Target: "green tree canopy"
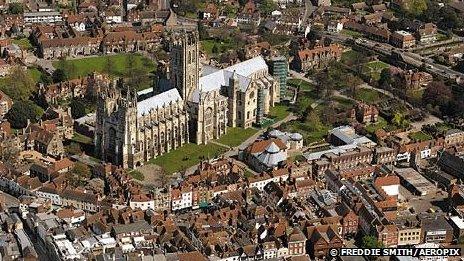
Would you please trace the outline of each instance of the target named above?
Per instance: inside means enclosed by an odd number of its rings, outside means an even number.
[[[272,0],[262,0],[260,6],[259,4],[259,8],[262,14],[268,15],[273,11],[277,9],[277,4]]]
[[[72,117],[75,119],[82,117],[86,115],[86,105],[82,100],[74,98],[71,102],[70,105]]]
[[[378,240],[377,239],[375,236],[367,235],[362,238],[361,247],[364,248],[380,248],[384,247],[383,243]]]
[[[43,113],[43,109],[38,106],[30,100],[24,101],[18,101],[14,103],[12,107],[8,112],[6,116],[10,123],[12,127],[18,129],[27,127],[27,122],[28,118],[31,122],[36,122],[41,117]]]
[[[8,12],[11,14],[22,14],[24,12],[24,8],[22,4],[20,3],[10,3],[8,7]]]
[[[418,17],[424,13],[427,9],[428,8],[426,0],[410,0],[404,2],[403,9],[412,16],[414,17]]]
[[[80,162],[76,162],[72,170],[72,172],[80,178],[85,180],[90,179],[91,175],[91,171],[89,167],[85,164]]]
[[[64,69],[59,68],[54,71],[52,76],[53,80],[53,82],[57,83],[61,82],[66,81],[69,79],[69,75],[67,73]]]
[[[21,67],[16,65],[12,70],[9,76],[5,77],[5,83],[2,89],[9,97],[16,101],[21,100],[28,100],[32,94],[36,89],[36,84],[34,80],[28,71]]]

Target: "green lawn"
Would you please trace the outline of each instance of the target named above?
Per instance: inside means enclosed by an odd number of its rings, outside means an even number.
[[[77,78],[85,76],[94,72],[104,72],[107,61],[107,56],[101,56],[97,57],[93,57],[80,59],[66,60],[64,63],[67,68],[72,68],[72,72],[70,72],[70,78]],[[127,71],[127,58],[129,54],[120,54],[116,55],[108,56],[113,67],[112,70],[112,76],[119,77],[124,76]],[[154,72],[156,68],[154,64],[151,60],[147,58],[137,54],[134,59],[135,67],[141,70],[147,74]],[[61,61],[57,61],[53,63],[55,68],[63,67]]]
[[[129,175],[133,178],[140,181],[143,181],[145,178],[143,174],[144,173],[140,173],[142,172],[135,170],[133,170],[129,172]]]
[[[347,36],[351,36],[357,38],[362,37],[363,35],[362,33],[355,31],[354,31],[347,29],[343,29],[340,33]]]
[[[167,173],[172,173],[183,170],[189,167],[199,163],[201,159],[214,158],[226,151],[226,148],[220,146],[212,143],[205,145],[198,145],[189,143],[179,148],[149,161],[149,163],[158,165],[162,167]]]
[[[293,132],[297,132],[303,135],[303,137],[305,144],[308,144],[313,142],[317,142],[323,140],[326,135],[331,128],[330,126],[323,125],[320,129],[314,130],[308,123],[295,120],[282,125],[282,127],[284,131]]]
[[[246,129],[238,127],[234,128],[230,127],[227,130],[227,134],[226,134],[219,138],[216,142],[232,147],[238,146],[239,145],[244,141],[256,133],[258,130],[254,128],[248,128]]]
[[[390,66],[390,65],[381,61],[374,61],[364,64],[363,69],[363,74],[365,74],[371,77],[373,80],[377,81],[380,79],[380,75],[383,69],[391,67]]]
[[[345,64],[350,63],[348,62],[353,62],[355,60],[359,57],[364,56],[363,54],[355,50],[350,50],[342,53],[341,62]]]
[[[432,136],[421,131],[417,131],[419,132],[414,132],[409,134],[408,137],[413,140],[416,141],[424,141],[431,140],[433,138]]]
[[[367,103],[369,104],[373,104],[379,102],[383,95],[380,93],[378,91],[364,88],[363,88],[356,90],[356,96],[355,94],[356,99]]]
[[[450,39],[450,37],[444,34],[440,33],[438,33],[436,37],[437,41],[442,41]]]
[[[34,67],[30,67],[29,69],[28,67],[28,71],[31,76],[34,80],[35,82],[39,82],[41,80],[42,72],[38,69]]]
[[[388,124],[388,123],[384,118],[380,117],[378,117],[378,122],[374,124],[371,124],[365,127],[366,131],[371,134],[374,134],[377,130],[385,128]]]
[[[284,105],[282,105],[278,104],[280,105],[275,105],[275,106],[270,108],[269,114],[268,116],[274,119],[276,120],[274,121],[278,121],[283,119],[289,115],[288,107]]]
[[[209,40],[205,40],[201,41],[201,46],[203,51],[209,55],[217,55],[232,49],[236,48],[238,43],[235,43],[230,40],[228,41],[224,41],[213,39],[207,39]],[[213,54],[213,47],[216,46],[217,48],[217,52]]]
[[[73,136],[72,140],[82,144],[93,144],[93,142],[92,138],[86,136],[79,133],[75,132]]]
[[[13,38],[12,43],[18,45],[21,49],[26,50],[31,50],[33,49],[33,45],[31,43],[28,38],[17,38],[19,39],[14,39]]]
[[[310,83],[301,79],[300,79],[291,78],[287,80],[287,84],[291,86],[298,87],[300,87],[300,90],[307,91],[313,90],[314,88],[314,86]]]
[[[342,107],[346,109],[352,108],[355,104],[356,102],[353,100],[342,97],[335,96],[331,98],[333,99],[332,100],[336,102]]]

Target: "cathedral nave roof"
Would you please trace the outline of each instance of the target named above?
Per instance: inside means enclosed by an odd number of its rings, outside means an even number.
[[[148,98],[137,103],[137,116],[139,117],[143,115],[147,114],[153,109],[164,107],[170,103],[173,102],[177,102],[182,100],[182,99],[177,89],[174,88],[154,96]]]

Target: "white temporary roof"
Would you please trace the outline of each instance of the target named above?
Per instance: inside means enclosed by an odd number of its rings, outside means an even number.
[[[137,116],[142,116],[143,114],[147,114],[153,109],[167,105],[171,102],[176,102],[182,99],[177,89],[174,88],[157,95],[151,97],[141,101],[137,103]]]

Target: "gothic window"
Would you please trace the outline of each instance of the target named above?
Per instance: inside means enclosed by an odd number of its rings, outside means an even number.
[[[185,127],[183,123],[181,124],[180,135],[180,139],[182,139],[184,133],[184,129]]]
[[[165,137],[164,132],[161,132],[160,135],[160,143],[161,149],[164,149],[165,139]]]
[[[250,99],[253,99],[254,97],[254,91],[252,91],[249,96]]]
[[[191,51],[189,51],[188,58],[188,62],[191,63],[192,63],[192,56]]]
[[[153,146],[156,152],[158,149],[157,147],[158,143],[157,137],[155,134],[153,142]]]
[[[172,145],[172,130],[168,130],[167,133],[167,143]]]
[[[112,127],[110,127],[108,132],[109,136],[109,150],[111,153],[115,153],[116,145],[116,130]]]
[[[213,112],[212,108],[210,107],[208,107],[205,112],[204,119],[206,125],[208,125],[212,124]]]

